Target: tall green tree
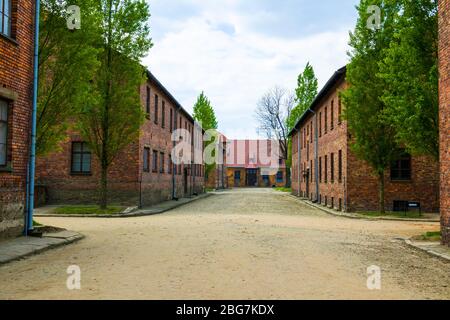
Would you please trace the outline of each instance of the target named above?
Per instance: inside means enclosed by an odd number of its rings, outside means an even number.
[[[64,0],[41,0],[40,31],[39,40],[39,89],[37,115],[37,128],[36,149],[37,155],[45,155],[50,152],[58,149],[60,143],[64,138],[72,118],[77,116],[83,104],[91,100],[90,83],[99,65],[98,56],[101,49],[99,45],[99,17],[96,13],[94,0],[75,0],[68,2]],[[65,8],[69,5],[78,5],[83,14],[82,19],[82,29],[70,31],[67,27]]]
[[[398,5],[390,1],[380,0],[362,0],[357,8],[359,13],[359,17],[354,32],[350,34],[350,43],[351,49],[349,53],[351,61],[347,68],[347,80],[349,84],[349,88],[341,94],[345,107],[344,116],[348,123],[349,130],[352,136],[351,148],[357,157],[367,162],[371,167],[379,182],[379,211],[385,213],[384,191],[385,181],[384,177],[386,169],[398,158],[399,152],[395,137],[396,133],[394,126],[384,117],[385,103],[381,98],[386,85],[385,81],[377,76],[380,71],[379,64],[383,56],[383,51],[388,47],[394,33],[395,21]],[[369,28],[368,23],[371,18],[372,13],[368,10],[370,5],[377,5],[382,11],[380,29]]]
[[[297,83],[297,87],[295,90],[295,100],[296,106],[292,110],[288,119],[288,129],[291,130],[293,129],[297,121],[300,117],[311,105],[318,93],[318,81],[315,75],[314,69],[308,62],[304,70],[298,77]]]
[[[138,88],[144,81],[144,72],[138,61],[145,56],[152,45],[148,23],[150,15],[148,4],[143,0],[101,0],[99,8],[101,16],[101,30],[103,51],[99,58],[100,66],[94,78],[93,87],[98,94],[96,100],[85,105],[78,124],[78,128],[91,147],[93,152],[98,159],[101,167],[99,204],[101,208],[106,208],[108,199],[108,170],[111,164],[118,154],[122,150],[138,137],[144,117]]]
[[[438,17],[437,13],[438,5],[436,0],[397,0],[400,6],[395,18],[395,32],[391,40],[390,45],[383,53],[384,57],[380,62],[380,77],[385,81],[386,85],[383,95],[383,100],[386,106],[385,113],[388,121],[396,127],[396,135],[397,141],[406,147],[410,153],[431,156],[438,161],[439,157],[439,123],[438,118],[439,110],[438,87]]]
[[[193,117],[197,122],[201,123],[202,128],[206,131],[209,130],[218,130],[218,122],[213,108],[210,101],[204,93],[203,91],[198,97],[193,109]],[[210,141],[206,141],[204,146],[205,148],[212,143],[217,143],[218,137],[219,135],[217,131],[213,136],[214,140]],[[215,163],[211,164],[206,164],[205,169],[207,175],[214,169],[216,164]]]
[[[291,111],[289,116],[287,119],[287,126],[289,132],[294,128],[297,121],[300,117],[311,105],[318,93],[318,81],[315,75],[312,65],[308,62],[304,70],[298,77],[297,83],[297,87],[295,90],[295,107]],[[286,164],[288,171],[292,166],[292,140],[290,137],[288,140],[288,154]]]

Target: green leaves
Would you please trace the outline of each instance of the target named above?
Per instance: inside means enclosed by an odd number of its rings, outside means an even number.
[[[395,34],[388,48],[383,51],[383,59],[379,62],[380,71],[378,76],[385,81],[386,85],[382,98],[387,107],[385,111],[386,120],[396,127],[396,138],[399,143],[404,145],[411,153],[431,156],[438,161],[439,155],[438,96],[437,45],[438,39],[437,2],[428,0],[418,0],[414,1],[402,1],[402,11],[397,13]]]
[[[209,100],[203,92],[202,92],[197,99],[197,101],[194,106],[193,111],[193,117],[196,121],[201,122],[202,126],[204,130],[214,129],[218,129],[218,123],[215,114],[214,110]]]
[[[295,100],[296,106],[292,110],[287,120],[288,129],[289,131],[293,129],[297,121],[300,117],[311,105],[318,93],[318,81],[315,75],[313,67],[308,62],[303,72],[298,76],[297,87],[295,91]]]

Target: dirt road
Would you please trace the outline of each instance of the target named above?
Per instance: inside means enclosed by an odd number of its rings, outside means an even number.
[[[238,299],[450,299],[450,264],[407,247],[396,239],[438,229],[438,224],[426,223],[355,220],[331,216],[302,204],[285,194],[263,189],[243,189],[224,192],[161,215],[124,219],[38,218],[39,222],[81,232],[87,237],[81,242],[0,267],[0,299]],[[81,290],[68,290],[66,286],[68,265],[78,265],[81,270]],[[367,268],[373,265],[381,267],[381,290],[367,290]]]

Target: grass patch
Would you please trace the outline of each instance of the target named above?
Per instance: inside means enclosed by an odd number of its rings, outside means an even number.
[[[34,220],[33,221],[33,227],[39,227],[43,226],[43,225]]]
[[[51,213],[60,214],[70,215],[75,214],[89,214],[96,215],[94,214],[102,215],[106,215],[117,214],[123,211],[125,207],[117,206],[111,206],[106,209],[100,209],[100,207],[96,206],[64,206],[62,207],[55,208],[55,210]]]
[[[290,193],[292,192],[292,188],[280,187],[276,187],[275,190],[277,191]]]
[[[424,218],[423,212],[421,215],[418,211],[404,212],[387,212],[383,214],[377,211],[375,212],[367,211],[369,212],[358,212],[359,215],[370,217],[385,217],[406,218]]]
[[[212,188],[205,188],[205,192],[212,192],[216,190]]]
[[[437,232],[427,232],[419,236],[413,237],[414,240],[425,241],[441,241],[441,232],[439,231],[435,231]]]

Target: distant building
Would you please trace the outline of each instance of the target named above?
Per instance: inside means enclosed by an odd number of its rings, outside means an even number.
[[[228,186],[236,188],[241,187],[284,187],[286,184],[286,163],[284,158],[280,157],[279,144],[276,144],[278,150],[273,150],[272,146],[273,142],[269,140],[227,140],[227,168]]]
[[[141,130],[141,136],[121,152],[110,167],[108,177],[108,195],[110,203],[134,206],[146,206],[172,199],[173,195],[177,198],[187,197],[204,192],[204,166],[199,163],[185,163],[174,165],[172,161],[171,152],[173,147],[172,134],[175,129],[186,129],[194,142],[195,122],[191,115],[185,110],[151,72],[147,72],[147,82],[141,86],[140,91],[142,106],[147,115]],[[69,132],[68,137],[61,145],[61,151],[37,159],[37,179],[40,185],[45,187],[47,202],[51,204],[66,203],[96,203],[98,198],[97,194],[100,172],[99,163],[92,153],[87,144],[77,132]]]
[[[290,134],[292,138],[292,182],[293,194],[306,198],[337,210],[352,211],[376,211],[379,207],[378,181],[368,164],[361,160],[357,159],[350,149],[351,136],[346,123],[341,117],[344,106],[340,103],[339,92],[347,87],[346,78],[346,67],[337,71],[326,84],[315,99],[309,110],[304,113]],[[438,164],[429,157],[413,157],[406,153],[403,157],[394,163],[385,174],[385,210],[403,210],[408,202],[420,202],[423,210],[429,212],[437,212],[439,208],[439,183]]]
[[[32,96],[34,33],[34,1],[3,0],[0,10],[0,238],[10,237],[20,235],[24,229],[25,215],[27,168],[29,155],[30,128],[32,105]]]
[[[441,200],[442,234],[443,243],[450,245],[450,0],[439,0],[439,36],[440,42],[439,46],[440,76],[440,128],[441,168]]]

